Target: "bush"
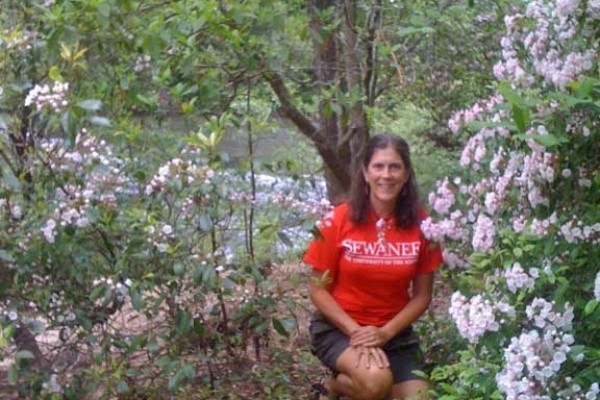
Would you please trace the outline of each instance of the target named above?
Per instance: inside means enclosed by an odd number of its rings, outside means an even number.
[[[448,275],[455,289],[449,311],[455,326],[451,331],[463,338],[463,345],[449,349],[451,357],[433,370],[432,375],[440,399],[489,398],[524,399],[592,399],[598,396],[600,352],[596,338],[600,336],[600,262],[600,210],[597,205],[600,183],[599,134],[598,117],[600,93],[597,44],[600,10],[595,2],[549,1],[535,0],[505,18],[506,34],[502,39],[502,60],[493,68],[498,81],[496,94],[455,115],[449,123],[451,130],[469,136],[460,159],[464,174],[438,181],[438,188],[428,196],[435,215],[422,224],[427,236],[443,243]]]

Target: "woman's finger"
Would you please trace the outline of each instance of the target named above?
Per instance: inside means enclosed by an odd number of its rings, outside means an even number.
[[[381,348],[377,347],[375,348],[374,349],[374,357],[379,368],[384,368],[389,367],[389,361],[385,353]]]
[[[365,353],[365,349],[361,347],[360,347],[356,349],[357,357],[356,355],[356,360],[354,366],[357,369],[360,364],[360,362],[363,357],[363,356]]]

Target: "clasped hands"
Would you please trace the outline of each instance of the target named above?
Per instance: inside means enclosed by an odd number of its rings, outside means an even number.
[[[362,326],[353,331],[350,337],[350,346],[356,349],[357,355],[355,367],[359,367],[361,360],[364,360],[367,369],[374,365],[380,368],[385,368],[389,367],[389,361],[382,348],[389,339],[382,328],[373,326]]]

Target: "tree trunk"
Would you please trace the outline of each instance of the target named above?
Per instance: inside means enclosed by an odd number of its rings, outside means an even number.
[[[354,164],[361,156],[369,136],[369,127],[362,99],[348,105],[330,93],[344,91],[343,98],[349,98],[349,93],[360,94],[359,98],[365,95],[365,81],[375,82],[375,68],[370,68],[368,78],[363,76],[360,60],[359,37],[356,31],[356,2],[351,0],[307,0],[310,19],[310,28],[313,33],[314,43],[314,87],[321,95],[315,123],[296,108],[281,76],[272,70],[267,69],[264,76],[281,103],[280,115],[289,118],[298,128],[315,146],[323,160],[329,200],[335,205],[346,198],[351,185],[352,175],[355,168]],[[375,35],[367,35],[368,40],[375,40]]]
[[[356,5],[354,1],[348,0],[343,0],[343,22],[345,71],[348,90],[350,93],[355,92],[361,92],[361,72],[358,54],[359,54],[358,42],[356,30]],[[362,158],[365,145],[368,139],[369,133],[367,122],[362,100],[358,100],[350,106],[349,115],[349,123],[343,135],[349,141],[352,157],[352,167],[354,171],[358,166],[357,164]]]

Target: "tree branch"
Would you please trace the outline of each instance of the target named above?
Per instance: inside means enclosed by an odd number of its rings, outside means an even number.
[[[265,70],[262,75],[268,83],[280,102],[281,106],[279,111],[281,115],[291,120],[301,132],[303,134],[312,141],[327,167],[331,170],[337,180],[345,187],[349,187],[350,181],[350,175],[342,172],[347,170],[348,165],[343,165],[338,154],[337,149],[333,149],[329,144],[327,140],[318,127],[298,110],[292,103],[291,96],[280,75],[272,70]]]

